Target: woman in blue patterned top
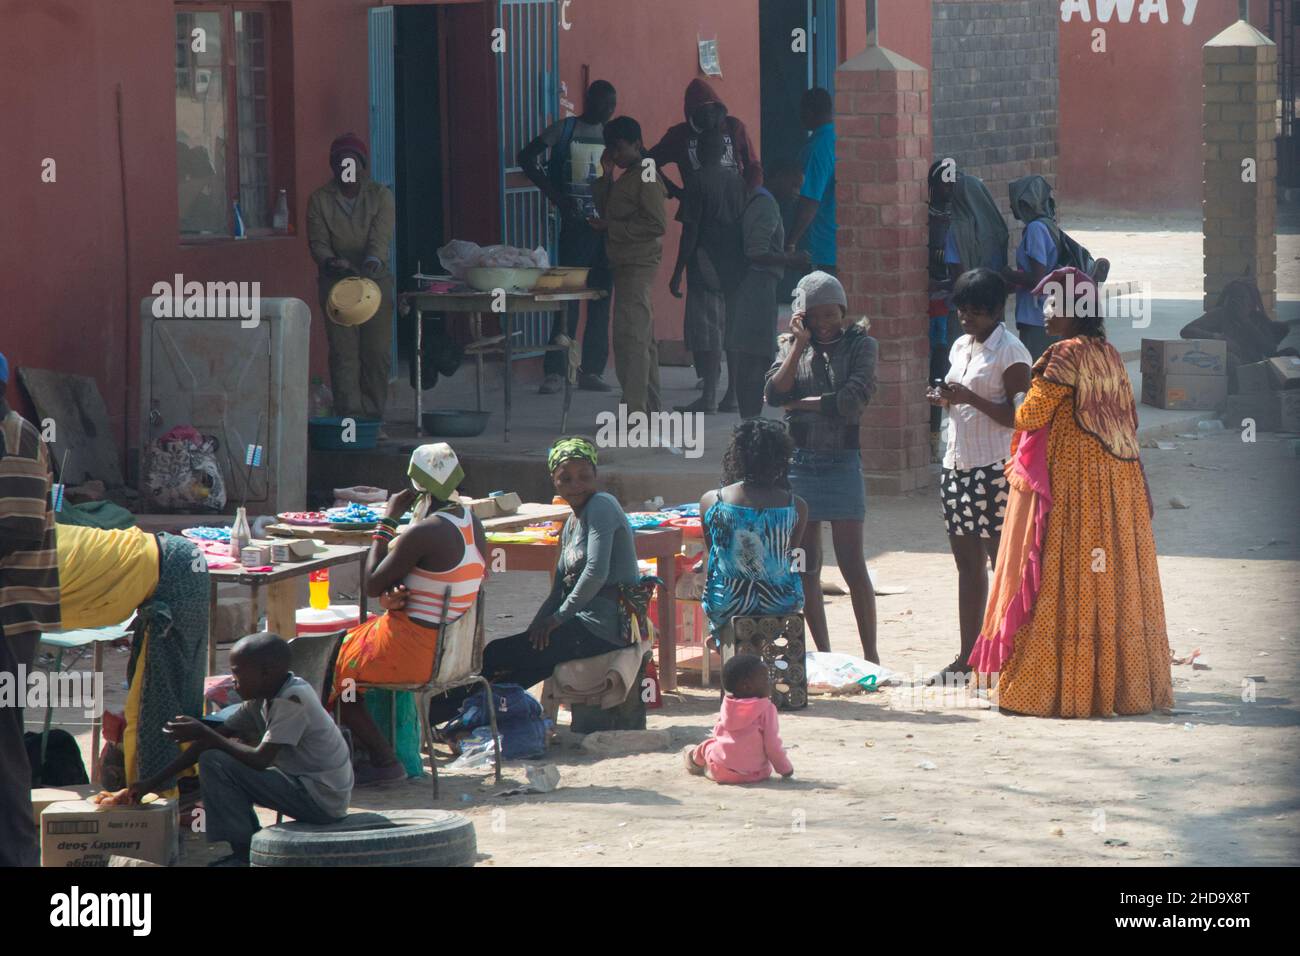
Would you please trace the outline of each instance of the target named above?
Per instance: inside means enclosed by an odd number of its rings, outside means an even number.
[[[795,613],[803,610],[803,589],[791,550],[800,541],[807,518],[807,503],[790,492],[787,474],[794,445],[783,423],[769,419],[758,418],[743,421],[735,430],[722,462],[725,487],[706,493],[699,504],[707,559],[706,583],[702,603],[715,638],[725,633],[733,616]]]

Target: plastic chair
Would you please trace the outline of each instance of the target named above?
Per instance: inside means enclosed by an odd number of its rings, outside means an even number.
[[[439,789],[437,763],[432,727],[428,715],[428,698],[465,686],[481,684],[484,688],[495,752],[495,781],[501,782],[501,747],[491,685],[481,674],[485,634],[484,589],[480,588],[477,598],[471,608],[458,618],[443,624],[439,629],[432,673],[426,682],[411,684],[372,684],[357,682],[357,690],[373,689],[416,693],[422,733],[430,756],[434,799],[438,797]],[[390,740],[396,737],[396,705],[391,710]],[[443,608],[449,606],[451,590],[449,586],[444,594]]]
[[[321,698],[323,703],[327,701],[332,683],[332,674],[340,646],[347,632],[341,630],[330,634],[304,635],[291,639],[288,643],[291,656],[290,669],[295,675],[308,682]]]

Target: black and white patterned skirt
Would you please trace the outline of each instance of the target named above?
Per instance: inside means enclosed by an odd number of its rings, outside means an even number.
[[[1008,498],[1009,487],[1004,472],[1004,461],[968,470],[944,469],[941,473],[940,494],[949,535],[970,535],[985,538],[1000,534]]]

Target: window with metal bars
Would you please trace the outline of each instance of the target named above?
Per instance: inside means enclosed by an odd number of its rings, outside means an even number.
[[[271,3],[175,3],[175,94],[177,131],[178,227],[183,241],[226,238],[236,235],[234,204],[237,199],[247,235],[270,234],[280,189],[290,196],[294,193],[286,176],[276,176],[288,163],[276,164],[274,122],[276,107],[291,115],[288,104],[278,103],[272,70],[274,11]]]

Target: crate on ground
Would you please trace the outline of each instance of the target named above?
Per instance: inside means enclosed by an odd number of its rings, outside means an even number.
[[[800,709],[807,706],[807,687],[804,619],[800,613],[788,615],[738,616],[732,618],[732,645],[729,653],[723,655],[729,659],[732,654],[752,654],[758,656],[767,664],[772,684],[772,701],[780,710]]]

